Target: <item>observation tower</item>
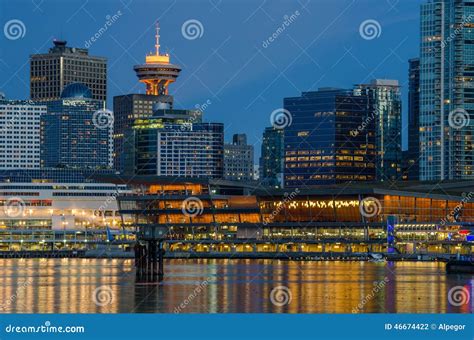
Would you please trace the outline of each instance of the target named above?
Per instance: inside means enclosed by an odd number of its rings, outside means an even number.
[[[159,50],[160,46],[159,39],[160,39],[159,30],[160,30],[158,21],[156,27],[156,42],[155,46],[156,50],[154,54],[150,54],[146,56],[146,64],[136,65],[135,64],[134,69],[140,82],[146,84],[146,94],[151,95],[159,95],[161,96],[168,95],[168,85],[175,82],[181,70],[179,66],[170,63],[170,58],[169,54],[160,54]]]

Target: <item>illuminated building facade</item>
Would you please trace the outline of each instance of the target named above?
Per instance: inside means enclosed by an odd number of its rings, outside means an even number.
[[[92,90],[92,98],[96,100],[106,101],[107,93],[107,59],[102,57],[90,56],[87,49],[67,47],[66,41],[54,40],[54,47],[50,48],[48,53],[44,54],[33,54],[30,58],[30,98],[33,100],[44,101],[55,100],[59,99],[64,88],[71,83],[82,83]]]
[[[25,168],[32,169],[40,167],[40,117],[46,113],[46,106],[29,101],[8,100],[0,98],[0,169],[6,169]]]
[[[284,187],[296,187],[304,185],[334,184],[349,181],[375,181],[375,145],[374,120],[369,119],[370,111],[370,104],[367,95],[354,95],[351,90],[325,88],[312,92],[303,92],[300,97],[284,98],[284,108],[291,113],[292,123],[284,129],[285,156],[284,161]]]
[[[126,94],[128,95],[115,96],[113,101],[114,121],[114,132],[113,136],[114,146],[114,168],[120,172],[124,172],[125,160],[124,146],[127,142],[127,138],[126,134],[133,124],[136,119],[143,119],[153,115],[153,110],[162,105],[164,99],[163,96],[140,94]],[[173,101],[171,96],[167,96],[167,101],[168,107],[172,108]]]
[[[473,117],[474,113],[474,95],[472,88],[474,73],[474,59],[472,55],[472,41],[474,41],[474,7],[472,1],[466,0],[431,0],[421,6],[420,84],[420,180],[473,179],[474,175],[473,139],[474,131]]]
[[[260,161],[260,182],[265,185],[276,186],[282,186],[283,166],[284,154],[283,129],[279,129],[272,127],[267,127],[264,131],[262,138],[261,154]]]
[[[224,145],[224,178],[228,180],[243,181],[252,181],[254,173],[254,150],[253,145],[247,145],[247,136],[244,134],[234,134],[233,136],[232,143]]]
[[[374,119],[376,159],[376,181],[395,181],[400,179],[401,175],[402,150],[401,147],[402,140],[401,115],[401,100],[400,87],[397,80],[375,79],[369,84],[361,84],[355,86],[354,91],[355,95],[366,95],[369,101],[370,118]]]
[[[466,183],[450,183],[440,184],[439,189],[433,192],[433,185],[412,184],[393,188],[360,184],[325,186],[295,191],[294,195],[282,189],[272,190],[256,190],[249,186],[221,180],[198,180],[145,176],[116,179],[129,183],[132,193],[119,196],[119,209],[123,217],[140,232],[156,228],[169,230],[165,237],[168,251],[201,254],[211,253],[244,254],[257,253],[275,255],[279,253],[320,254],[334,253],[345,254],[366,254],[370,252],[388,252],[389,219],[393,221],[395,254],[465,254],[473,252],[474,204],[461,194],[466,188]]]
[[[154,54],[147,55],[145,64],[138,65],[134,66],[134,69],[140,82],[144,83],[146,86],[146,94],[150,95],[163,96],[168,95],[168,87],[171,83],[175,82],[181,70],[179,66],[170,63],[170,58],[169,54],[161,54],[159,50],[160,46],[159,39],[160,38],[159,31],[159,26],[157,22],[156,31],[156,41],[155,48],[156,50]]]
[[[41,117],[41,167],[52,168],[101,169],[112,168],[113,144],[112,136],[113,128],[111,122],[107,122],[102,126],[96,113],[103,108],[103,101],[92,99],[92,93],[85,85],[77,83],[67,85],[61,95],[61,99],[46,102],[48,110]]]
[[[224,172],[224,128],[222,123],[202,123],[202,112],[198,110],[177,110],[157,109],[152,117],[135,120],[133,127],[127,134],[129,137],[125,146],[125,173],[130,174],[185,177],[208,178],[223,178]]]
[[[124,220],[118,215],[117,196],[128,192],[126,186],[102,183],[28,183],[0,183],[0,251],[35,250],[39,251],[76,250],[82,250],[94,248],[107,242],[107,227],[117,236]],[[127,236],[123,241],[127,242],[132,239]]]

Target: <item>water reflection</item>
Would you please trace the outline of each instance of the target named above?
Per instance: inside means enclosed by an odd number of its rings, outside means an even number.
[[[105,259],[0,259],[0,313],[128,313],[132,312],[189,313],[257,313],[261,312],[292,313],[350,313],[354,312],[375,313],[473,313],[473,299],[459,306],[453,306],[448,301],[448,291],[455,286],[464,286],[472,295],[473,275],[446,275],[443,263],[398,262],[394,263],[342,262],[296,262],[261,260],[169,260],[165,265],[166,274],[164,282],[158,285],[136,284],[132,260]],[[278,286],[288,287],[291,293],[291,303],[281,306],[274,305],[270,299],[271,290]],[[104,301],[93,297],[99,287],[105,287],[110,296],[106,296]]]

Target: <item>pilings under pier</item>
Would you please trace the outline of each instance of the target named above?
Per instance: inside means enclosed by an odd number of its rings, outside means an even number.
[[[162,281],[164,276],[164,268],[163,263],[165,250],[164,252],[162,241],[150,240],[145,242],[145,244],[137,242],[134,248],[135,256],[136,278],[138,282],[149,282]]]

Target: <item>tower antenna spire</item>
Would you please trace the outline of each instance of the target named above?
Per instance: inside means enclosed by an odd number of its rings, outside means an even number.
[[[159,23],[157,20],[156,25],[156,36],[155,34],[156,40],[156,45],[155,43],[156,51],[156,55],[159,56],[159,50],[160,46],[159,41],[160,36],[159,33],[160,28],[159,27]]]

